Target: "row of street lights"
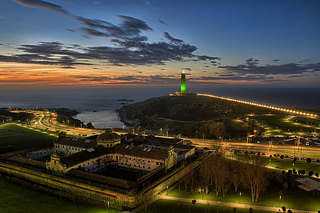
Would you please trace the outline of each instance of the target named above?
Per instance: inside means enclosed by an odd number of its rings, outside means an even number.
[[[283,108],[272,106],[251,102],[240,100],[228,98],[223,97],[219,96],[212,95],[206,94],[197,94],[197,95],[210,97],[217,98],[221,99],[235,102],[240,103],[251,105],[255,106],[262,107],[270,109],[275,110],[286,112],[294,114],[302,115],[314,118],[318,118],[318,115],[316,114],[308,113],[294,110]]]

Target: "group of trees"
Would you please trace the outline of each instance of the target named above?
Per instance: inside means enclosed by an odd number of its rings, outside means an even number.
[[[252,202],[257,202],[260,194],[267,184],[269,179],[268,174],[262,164],[263,164],[262,160],[258,157],[250,159],[243,159],[248,162],[234,161],[224,158],[221,154],[217,153],[215,154],[210,154],[204,159],[196,172],[190,174],[183,179],[185,190],[190,186],[191,191],[196,191],[193,189],[202,188],[207,195],[212,190],[217,196],[221,195],[224,197],[230,188],[233,186],[235,192],[237,192],[239,187],[246,188],[251,192],[251,196]]]

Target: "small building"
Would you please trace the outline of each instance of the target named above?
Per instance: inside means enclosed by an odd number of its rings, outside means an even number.
[[[188,158],[195,155],[195,148],[194,146],[186,145],[178,143],[175,143],[171,141],[167,141],[163,140],[164,141],[149,141],[143,144],[142,146],[145,148],[157,149],[162,150],[168,150],[173,149],[177,154],[177,162],[179,162]]]
[[[73,138],[63,137],[59,137],[54,143],[54,148],[53,152],[59,155],[67,156],[84,150],[95,147],[97,145],[97,141],[92,139],[84,138],[85,139]]]
[[[54,172],[61,173],[66,173],[72,169],[82,169],[88,171],[94,171],[102,168],[110,164],[115,164],[119,166],[129,168],[141,170],[150,171],[162,166],[167,169],[171,168],[172,166],[176,165],[178,156],[174,149],[164,150],[157,149],[145,148],[138,146],[118,144],[113,147],[109,147],[107,148],[102,145],[100,145],[69,155],[62,157],[55,153],[51,155],[51,160],[46,162],[46,168]]]
[[[50,170],[57,173],[66,173],[72,169],[83,169],[87,171],[93,171],[102,167],[104,167],[106,162],[109,158],[106,157],[109,150],[102,146],[96,146],[96,147],[81,151],[64,157],[60,157],[57,153],[51,155],[51,160],[46,162],[46,166],[47,170]]]
[[[121,139],[120,135],[116,134],[117,133],[106,132],[102,134],[100,134],[97,138],[97,144],[99,145],[103,145],[105,147],[112,147],[116,145],[116,144],[120,144],[121,143]]]
[[[130,168],[150,171],[160,166],[164,166],[164,168],[169,169],[177,163],[177,153],[175,153],[173,149],[167,150],[162,150],[149,148],[144,148],[139,146],[127,145],[118,145],[114,147],[114,151],[113,160],[117,161],[119,166],[127,167]]]

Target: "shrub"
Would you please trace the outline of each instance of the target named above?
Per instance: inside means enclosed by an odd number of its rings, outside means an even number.
[[[305,170],[301,170],[301,174],[304,175],[305,174]]]
[[[315,173],[313,171],[309,171],[308,174],[310,177]]]
[[[308,158],[306,159],[307,163],[311,163],[312,159],[311,161],[311,158]]]
[[[283,206],[282,207],[283,212],[286,212],[286,208],[287,207]]]
[[[284,155],[281,155],[280,158],[283,159],[284,157]]]

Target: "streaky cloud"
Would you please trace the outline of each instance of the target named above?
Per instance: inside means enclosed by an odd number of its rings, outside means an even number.
[[[28,7],[37,8],[41,8],[46,9],[57,12],[70,16],[72,14],[66,10],[61,6],[55,4],[40,0],[13,0],[16,2],[24,6]]]
[[[183,41],[184,40],[177,39],[172,37],[168,32],[164,32],[164,37],[168,39],[170,41],[174,43],[182,43]]]

